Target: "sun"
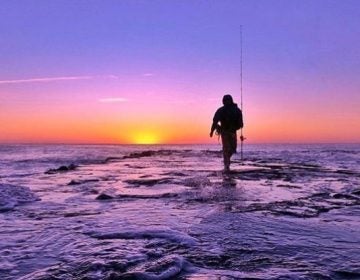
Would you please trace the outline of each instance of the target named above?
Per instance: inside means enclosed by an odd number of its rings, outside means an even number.
[[[142,131],[144,132],[138,132],[134,134],[134,140],[133,140],[135,144],[158,144],[160,141],[159,137],[156,133],[152,132],[146,132]]]

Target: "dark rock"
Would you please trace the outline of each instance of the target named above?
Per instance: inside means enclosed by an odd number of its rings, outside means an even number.
[[[360,195],[360,189],[358,190],[356,190],[351,193],[355,195]]]
[[[336,270],[338,271],[334,271],[337,276],[341,277],[341,279],[359,279],[360,277],[360,271],[350,271],[340,270]]]
[[[123,157],[107,157],[104,162],[105,163],[112,161],[119,161],[123,159]]]
[[[162,179],[128,179],[130,180],[125,180],[123,181],[129,184],[136,185],[142,185],[151,186],[162,183],[166,182],[166,180]]]
[[[137,153],[131,153],[130,155],[122,157],[125,159],[134,158],[148,157],[153,156],[157,153],[154,151],[148,150],[150,151],[145,151]]]
[[[79,181],[75,180],[71,180],[68,184],[69,185],[77,185],[82,184],[95,182],[99,182],[101,180],[97,179],[86,179],[88,180],[83,180]]]
[[[359,176],[359,174],[353,171],[349,170],[336,170],[335,173],[349,175],[355,175]]]
[[[107,194],[103,193],[102,193],[95,198],[98,200],[106,200],[113,199],[113,197]]]
[[[301,187],[294,185],[283,184],[279,184],[278,186],[277,184],[277,187],[286,188],[291,188],[289,189],[293,188],[297,189],[301,189]]]
[[[71,180],[68,184],[69,185],[77,185],[82,184],[80,182],[75,180]]]
[[[336,199],[357,199],[357,198],[353,196],[348,194],[337,193],[332,196],[332,197]]]
[[[45,172],[45,174],[53,174],[66,172],[75,170],[78,167],[74,164],[71,164],[67,166],[60,166],[59,168],[55,169],[50,169]]]

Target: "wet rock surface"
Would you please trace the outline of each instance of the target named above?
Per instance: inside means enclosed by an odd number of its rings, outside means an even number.
[[[77,164],[61,164],[57,169],[46,168],[47,172],[23,172],[24,176],[1,176],[4,184],[0,186],[0,208],[6,209],[1,212],[0,279],[28,279],[221,279],[356,279],[360,274],[360,179],[359,174],[360,148],[298,147],[265,148],[247,151],[244,162],[235,155],[231,173],[223,173],[219,147],[209,148],[192,146],[188,148],[153,147],[149,149],[116,147],[86,147],[73,147],[68,160]],[[85,164],[73,158],[74,149],[85,154]],[[89,160],[87,154],[97,155],[96,160]],[[67,148],[62,146],[58,153],[62,156]],[[36,150],[38,158],[43,158],[42,151]],[[56,160],[56,153],[50,149]]]

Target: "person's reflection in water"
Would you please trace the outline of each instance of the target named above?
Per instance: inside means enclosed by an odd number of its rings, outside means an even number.
[[[235,210],[241,207],[243,199],[244,193],[244,191],[240,183],[240,185],[239,186],[239,181],[235,177],[230,175],[227,173],[222,176],[221,187],[219,191],[218,195],[221,196],[221,200],[223,205],[223,210],[226,212],[230,212]]]

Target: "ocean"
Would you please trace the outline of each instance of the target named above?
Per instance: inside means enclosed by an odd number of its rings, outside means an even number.
[[[360,145],[353,144],[295,145],[245,145],[243,161],[237,153],[233,158],[231,173],[223,173],[221,145],[0,145],[0,279],[42,280],[49,279],[280,279],[360,279]]]

